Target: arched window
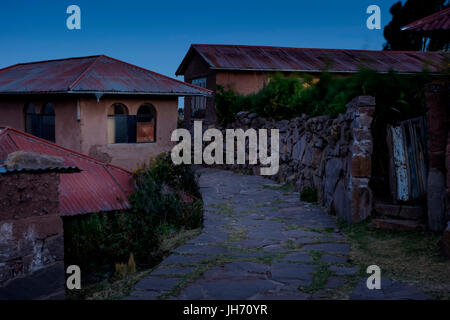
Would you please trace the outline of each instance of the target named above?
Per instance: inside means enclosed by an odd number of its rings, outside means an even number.
[[[26,132],[39,137],[40,135],[40,121],[39,116],[40,115],[36,114],[36,110],[34,104],[30,103],[29,103],[25,105],[25,130]]]
[[[109,108],[108,113],[108,122],[107,126],[108,134],[108,143],[128,143],[129,141],[128,136],[129,138],[128,125],[128,111],[125,105],[119,103],[115,103]]]
[[[54,142],[55,142],[55,114],[54,109],[51,103],[46,103],[43,107],[41,114],[41,138]]]
[[[156,112],[154,107],[150,104],[143,104],[138,110],[136,118],[136,132],[137,136],[136,140],[138,143],[151,142],[156,142]]]

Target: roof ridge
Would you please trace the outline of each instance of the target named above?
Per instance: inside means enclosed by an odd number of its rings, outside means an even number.
[[[440,53],[438,52],[429,52],[405,50],[377,50],[357,49],[353,49],[319,48],[308,48],[302,47],[280,46],[256,45],[250,45],[228,44],[192,44],[191,47],[198,46],[223,47],[233,47],[262,48],[285,49],[305,50],[324,51],[351,51],[366,52],[391,53],[423,53],[427,54]]]
[[[153,71],[136,65],[123,61],[119,59],[113,58],[105,55],[104,57],[120,63],[126,64],[127,65],[138,69],[142,71],[148,72],[162,77],[179,83],[205,92],[212,95],[212,91],[189,83],[181,81],[159,73]]]
[[[49,141],[30,134],[26,132],[12,127],[6,126],[2,126],[0,128],[5,129],[0,132],[0,136],[8,133],[9,130],[17,134],[36,140],[36,141],[67,152],[74,155],[96,163],[103,166],[106,166],[124,171],[129,174],[133,173],[121,167],[108,163],[102,161],[81,153],[74,150],[72,150]]]
[[[86,70],[82,72],[79,76],[73,83],[69,85],[68,90],[72,90],[86,75],[92,68],[98,60],[102,57],[104,57],[104,55],[99,55],[86,69]]]
[[[447,14],[450,14],[450,6],[439,11],[433,13],[424,17],[420,18],[417,19],[408,24],[401,28],[402,31],[406,31],[410,28],[417,27],[430,22],[430,20],[432,20],[437,17],[443,16]]]

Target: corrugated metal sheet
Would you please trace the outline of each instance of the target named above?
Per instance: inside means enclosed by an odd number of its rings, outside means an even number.
[[[3,128],[0,131],[0,161],[4,161],[9,153],[22,150],[55,156],[59,156],[65,158],[64,166],[77,167],[82,171],[78,173],[61,174],[61,180],[59,188],[60,195],[60,212],[61,216],[68,216],[88,213],[126,209],[130,207],[127,197],[135,188],[131,173],[124,169],[97,160],[62,147],[24,132],[11,128]]]
[[[181,95],[210,95],[210,91],[142,68],[104,55],[37,62],[14,65],[0,70],[0,94],[29,93],[91,93],[112,94]]]
[[[450,31],[450,7],[440,11],[428,16],[415,21],[402,28],[403,31],[430,32],[439,31]]]
[[[43,168],[22,168],[8,169],[5,167],[1,167],[0,165],[0,174],[15,173],[39,173],[48,172],[65,173],[69,173],[78,172],[82,171],[78,168],[76,167],[62,166],[64,167]]]
[[[362,67],[370,68],[379,72],[386,72],[393,70],[402,73],[419,73],[425,68],[432,72],[438,72],[444,63],[444,54],[436,52],[379,51],[332,49],[314,49],[278,47],[232,45],[215,45],[193,44],[175,74],[182,75],[190,60],[196,52],[207,62],[212,69],[233,70],[241,70],[307,72],[320,72],[325,69],[331,72],[343,73],[356,72]]]

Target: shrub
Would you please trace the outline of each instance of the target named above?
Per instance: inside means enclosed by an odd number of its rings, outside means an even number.
[[[303,201],[312,203],[316,203],[318,200],[317,194],[317,190],[315,188],[309,187],[304,187],[300,193],[300,199]]]
[[[159,246],[161,239],[168,236],[173,232],[183,229],[192,229],[201,227],[203,219],[203,207],[195,175],[191,168],[186,165],[174,165],[168,155],[161,155],[152,161],[150,167],[143,167],[134,173],[138,189],[129,198],[131,209],[126,211],[97,213],[87,215],[64,218],[66,263],[79,265],[86,274],[98,272],[113,272],[117,263],[119,272],[124,268],[120,263],[136,264],[140,267],[150,267],[160,260]]]
[[[259,116],[275,120],[288,119],[306,114],[310,116],[327,115],[334,117],[346,111],[346,104],[359,95],[371,95],[376,98],[377,106],[377,113],[383,122],[393,122],[418,116],[424,113],[424,84],[430,79],[427,72],[414,75],[400,75],[393,71],[386,74],[380,74],[372,70],[364,69],[353,75],[345,77],[334,76],[325,70],[315,82],[311,76],[305,75],[285,77],[278,74],[271,78],[267,86],[255,94],[244,96],[235,93],[231,91],[220,88],[216,94],[216,109],[219,121],[223,125],[233,122],[237,111],[249,111],[257,113]]]

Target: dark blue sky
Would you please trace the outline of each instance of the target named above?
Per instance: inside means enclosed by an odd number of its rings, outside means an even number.
[[[379,50],[384,42],[383,30],[369,30],[366,26],[366,8],[373,3],[381,7],[381,22],[383,27],[392,19],[388,9],[396,0],[369,0],[323,1],[307,0],[287,1],[283,0],[271,1],[228,0],[224,1],[138,1],[134,0],[116,1],[91,1],[77,0],[69,1],[27,0],[0,0],[0,68],[21,62],[101,54],[105,54],[173,77],[176,69],[191,43],[241,44],[328,48],[371,49]],[[71,3],[81,7],[81,30],[70,31],[66,27],[66,9]]]

